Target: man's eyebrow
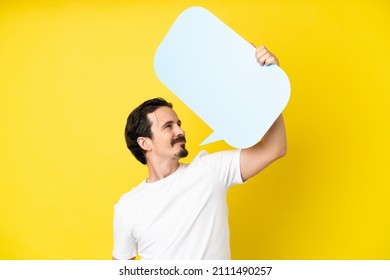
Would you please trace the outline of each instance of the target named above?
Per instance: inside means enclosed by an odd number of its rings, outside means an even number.
[[[171,125],[175,123],[173,120],[169,120],[171,121],[168,121],[162,125],[161,129],[163,129],[167,127],[169,125]],[[179,126],[180,126],[182,122],[180,121],[182,120],[178,120],[177,123]]]
[[[175,122],[171,120],[172,121],[167,121],[167,122],[163,124],[161,128],[163,129],[167,127],[169,125],[171,125]]]

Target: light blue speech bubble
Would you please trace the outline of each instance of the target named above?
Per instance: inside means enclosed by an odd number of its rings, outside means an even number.
[[[287,75],[276,65],[261,67],[257,62],[255,56],[255,48],[208,11],[200,7],[193,7],[182,12],[172,26],[156,52],[154,63],[155,71],[160,81],[164,84],[215,131],[200,145],[224,139],[231,147],[242,148],[250,147],[260,140],[286,106],[290,95],[290,85]]]

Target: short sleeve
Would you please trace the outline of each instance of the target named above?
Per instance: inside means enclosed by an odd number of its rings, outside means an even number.
[[[113,252],[112,254],[114,258],[119,259],[130,259],[136,256],[137,247],[136,242],[132,236],[130,231],[123,218],[120,214],[116,208],[114,208],[114,219],[113,223],[114,241]]]
[[[227,187],[238,184],[242,184],[243,182],[241,174],[240,163],[240,156],[241,150],[233,150],[229,151],[224,151],[211,154],[208,154],[200,158],[215,174],[222,183]]]

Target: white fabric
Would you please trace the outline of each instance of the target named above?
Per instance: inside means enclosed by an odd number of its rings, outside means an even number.
[[[230,259],[228,216],[226,197],[228,187],[242,182],[240,170],[240,150],[234,150],[210,154],[204,151],[200,152],[190,164],[182,164],[172,175],[153,183],[143,182],[129,192],[123,195],[114,208],[114,243],[113,256],[118,259],[128,259],[136,256],[138,246],[138,253],[142,259],[182,259],[186,260],[195,259]]]

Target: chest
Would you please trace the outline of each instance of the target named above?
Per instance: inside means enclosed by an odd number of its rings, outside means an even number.
[[[174,236],[180,235],[191,228],[198,227],[208,223],[219,213],[226,210],[226,188],[211,174],[207,172],[198,172],[194,173],[188,172],[178,177],[166,184],[147,193],[142,199],[142,203],[138,203],[137,215],[131,227],[133,236],[140,245],[147,246],[151,246],[156,243],[167,242]]]

